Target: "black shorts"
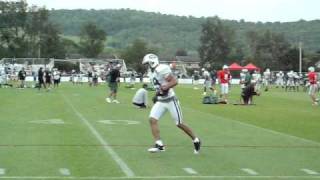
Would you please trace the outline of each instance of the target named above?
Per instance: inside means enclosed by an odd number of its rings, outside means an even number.
[[[39,79],[39,84],[44,84],[44,83],[43,79]]]
[[[46,83],[51,83],[51,78],[46,78]]]

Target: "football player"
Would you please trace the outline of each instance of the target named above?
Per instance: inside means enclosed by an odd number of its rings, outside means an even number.
[[[223,100],[226,104],[228,102],[229,86],[231,79],[231,75],[227,65],[224,65],[222,69],[218,72],[218,76],[221,88],[221,95],[223,96]]]
[[[204,96],[207,95],[207,90],[210,90],[211,86],[211,84],[210,73],[204,68],[202,68],[202,73],[203,73],[202,75],[204,79],[204,85],[203,94]]]
[[[309,67],[308,70],[309,71],[308,76],[310,86],[309,89],[309,96],[310,96],[312,100],[312,104],[314,105],[318,105],[318,101],[319,101],[317,98],[317,87],[318,89],[317,80],[317,73],[315,72],[315,68],[313,67]]]
[[[193,141],[194,147],[194,153],[197,154],[199,153],[201,144],[200,140],[194,133],[187,125],[183,123],[183,119],[181,110],[179,102],[177,98],[173,89],[177,84],[177,79],[173,75],[169,66],[163,64],[159,64],[159,58],[154,54],[146,54],[143,59],[142,64],[147,65],[151,69],[152,75],[152,82],[156,90],[155,103],[152,108],[149,116],[150,118],[150,125],[153,137],[155,141],[155,146],[147,150],[153,153],[158,152],[165,151],[164,145],[160,137],[160,133],[158,123],[159,120],[166,111],[169,111],[177,126],[179,128],[185,132]]]

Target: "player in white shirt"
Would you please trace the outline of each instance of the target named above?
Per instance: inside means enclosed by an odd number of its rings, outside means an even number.
[[[73,69],[71,72],[71,78],[70,76],[71,80],[71,83],[72,81],[73,85],[75,85],[77,81],[76,80],[77,74],[76,76],[76,71]]]
[[[53,75],[54,83],[54,87],[58,87],[60,83],[61,73],[56,69],[54,69]]]
[[[251,83],[255,85],[254,86],[255,92],[259,93],[261,90],[261,83],[262,81],[260,71],[259,69],[256,69],[252,75],[252,78]]]
[[[242,90],[245,88],[245,80],[246,74],[248,71],[248,69],[242,69],[242,71],[240,73],[240,86]]]
[[[276,87],[277,89],[280,85],[283,89],[284,85],[284,73],[281,71],[279,71],[276,75]]]
[[[77,84],[82,84],[83,82],[82,83],[82,78],[83,76],[81,72],[79,72],[79,74],[77,76]]]
[[[294,73],[295,74],[293,70],[292,70],[288,72],[287,75],[287,81],[285,90],[287,91],[289,87],[289,90],[295,90]]]
[[[200,89],[196,86],[198,86],[200,77],[199,72],[200,71],[194,71],[193,77],[193,81],[194,89],[196,90]]]
[[[204,68],[202,68],[203,75],[202,73],[202,75],[204,79],[204,84],[203,95],[207,95],[207,90],[210,90],[211,86],[211,82],[210,73]]]
[[[155,141],[155,146],[147,150],[153,153],[158,152],[165,151],[164,145],[160,137],[160,133],[159,129],[158,122],[165,112],[169,111],[177,126],[179,128],[185,132],[189,136],[190,136],[193,141],[194,147],[194,153],[198,154],[200,150],[200,139],[196,137],[191,128],[190,128],[185,124],[183,122],[182,114],[179,102],[175,95],[173,88],[177,85],[177,79],[173,76],[170,68],[168,65],[160,64],[157,56],[153,54],[146,54],[143,59],[142,64],[148,65],[153,73],[153,77],[152,82],[156,90],[155,103],[152,108],[150,114],[150,125],[153,137]]]
[[[143,84],[143,87],[138,90],[135,94],[132,101],[134,105],[140,108],[146,108],[148,103],[148,91],[146,90],[148,85],[147,84]]]
[[[269,89],[269,84],[271,80],[271,74],[270,69],[266,69],[266,70],[263,74],[263,84],[265,88],[265,91],[268,91]]]
[[[295,91],[299,92],[300,81],[301,79],[300,75],[296,72],[294,74],[294,83],[295,89],[294,87]]]

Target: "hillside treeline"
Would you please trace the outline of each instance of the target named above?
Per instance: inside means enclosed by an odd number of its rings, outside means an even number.
[[[203,34],[203,28],[209,19],[219,19],[218,17],[202,18],[169,15],[125,9],[119,10],[50,10],[50,20],[60,25],[61,28],[65,35],[77,36],[82,24],[89,21],[98,24],[98,26],[106,31],[108,35],[107,46],[110,49],[124,49],[133,44],[136,39],[141,39],[147,43],[152,49],[157,49],[159,54],[163,57],[170,58],[174,56],[179,50],[184,50],[188,55],[195,56],[201,56],[201,37]],[[222,24],[232,30],[232,38],[227,48],[230,48],[229,53],[223,55],[215,64],[219,66],[224,63],[228,62],[236,61],[241,64],[252,62],[257,64],[264,68],[269,67],[279,69],[298,69],[299,47],[301,41],[303,50],[304,66],[312,65],[319,59],[320,43],[320,20],[308,21],[301,20],[296,22],[268,22],[264,23],[260,22],[247,22],[243,20],[239,21],[220,19]],[[217,60],[213,57],[207,57],[211,58],[210,63]],[[207,61],[201,57],[205,64]]]
[[[202,64],[218,67],[235,61],[241,64],[252,62],[264,68],[268,67],[274,69],[297,70],[299,54],[298,43],[302,43],[303,50],[304,66],[312,65],[320,59],[319,51],[320,37],[320,20],[308,21],[301,20],[297,22],[280,23],[280,22],[268,23],[225,20],[216,17],[202,18],[168,15],[126,9],[118,10],[48,10],[44,7],[29,6],[26,1],[0,1],[0,57],[44,57],[65,58],[76,54],[80,57],[86,57],[93,58],[101,56],[110,57],[121,57],[129,59],[128,64],[137,67],[145,52],[154,52],[165,58],[169,59],[178,54],[200,57]]]

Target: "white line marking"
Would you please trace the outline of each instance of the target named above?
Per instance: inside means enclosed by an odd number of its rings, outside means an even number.
[[[317,145],[320,145],[320,142],[315,141],[292,135],[280,132],[265,128],[253,125],[253,124],[246,123],[239,121],[227,118],[220,116],[219,116],[205,112],[204,112],[187,107],[184,106],[184,109],[188,109],[189,112],[196,112],[204,114],[212,117],[216,117],[216,118],[233,122],[240,124],[244,126],[250,127],[252,128],[264,130],[264,131],[272,133],[278,135],[280,135],[295,139],[300,140],[305,142],[310,143]]]
[[[70,169],[64,168],[60,168],[59,170],[60,174],[66,176],[70,176],[71,174],[69,170]]]
[[[250,175],[257,175],[260,174],[255,171],[251,169],[247,168],[242,168],[241,170],[249,174]]]
[[[194,169],[190,168],[183,168],[184,172],[185,171],[189,174],[198,174]]]
[[[134,173],[128,166],[113,149],[110,147],[108,142],[104,139],[102,137],[98,132],[90,123],[74,106],[66,97],[64,94],[62,94],[63,98],[83,123],[88,127],[91,132],[101,144],[106,151],[110,154],[114,161],[118,164],[121,169],[126,175],[128,177],[134,177],[135,175]]]
[[[0,179],[81,179],[96,180],[111,179],[115,180],[120,179],[311,179],[309,178],[316,179],[320,179],[320,176],[145,176],[125,177],[93,177],[95,176],[87,177],[78,177],[70,176],[66,177],[58,176],[0,176]]]
[[[100,120],[97,122],[110,125],[133,125],[140,124],[140,123],[139,121],[127,120]]]
[[[1,168],[0,169],[0,175],[5,175],[5,169]]]
[[[46,120],[39,120],[29,121],[29,123],[44,124],[54,124],[58,125],[65,124],[65,122],[61,119],[50,119]]]
[[[310,175],[319,175],[320,173],[317,172],[313,170],[307,169],[302,169],[300,170]]]

